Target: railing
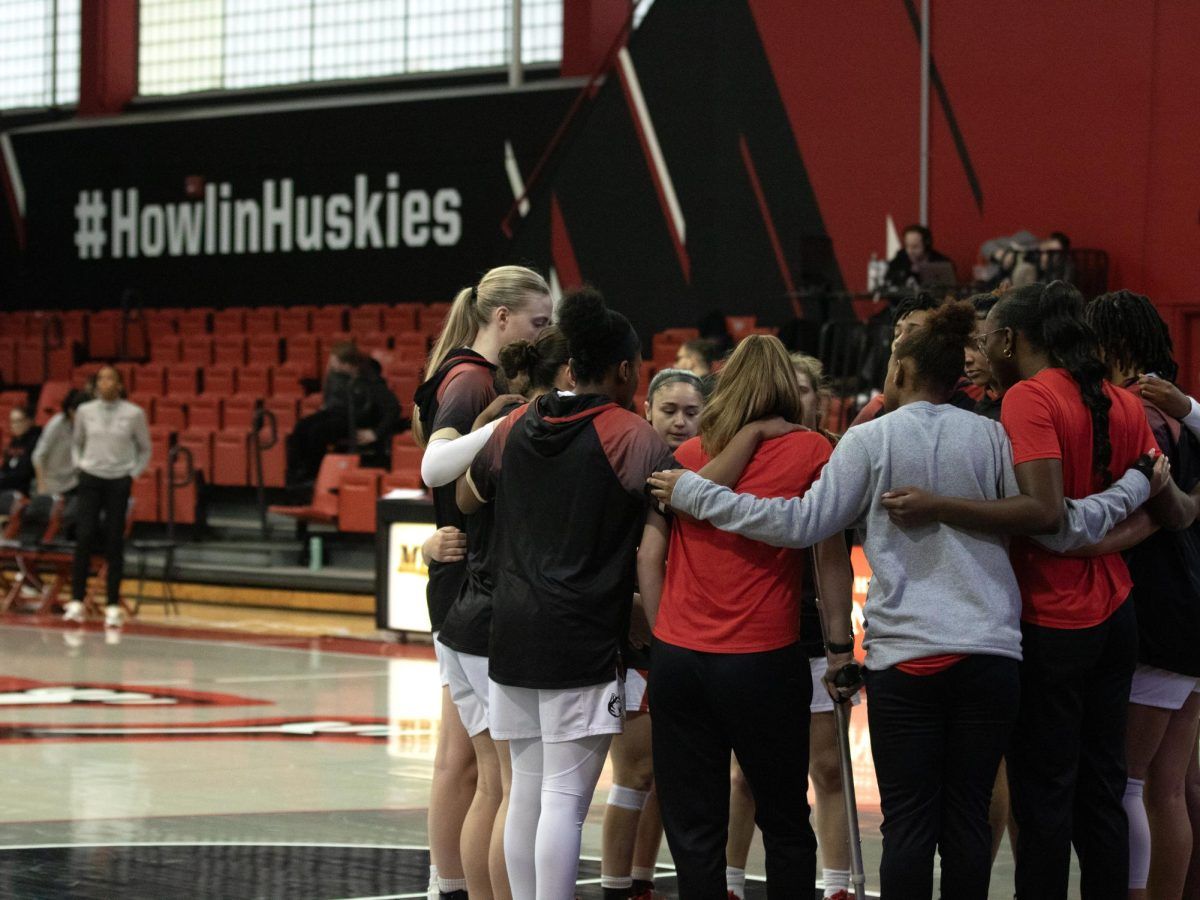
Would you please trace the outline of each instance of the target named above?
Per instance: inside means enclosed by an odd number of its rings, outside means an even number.
[[[168,452],[167,471],[167,535],[170,542],[175,542],[176,510],[176,492],[192,485],[196,480],[196,474],[193,456],[189,448],[177,445]],[[177,478],[177,462],[182,458],[184,467],[182,477]]]

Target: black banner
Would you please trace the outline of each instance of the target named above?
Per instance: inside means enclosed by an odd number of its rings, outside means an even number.
[[[335,106],[322,100],[305,107],[121,117],[111,123],[57,125],[12,132],[12,142],[26,196],[26,247],[18,304],[38,308],[115,307],[126,289],[137,291],[147,306],[198,306],[444,300],[493,264],[515,261],[498,225],[514,201],[513,174],[523,181],[549,143],[578,88],[540,84],[520,91],[485,87],[467,94],[441,93],[434,99]]]

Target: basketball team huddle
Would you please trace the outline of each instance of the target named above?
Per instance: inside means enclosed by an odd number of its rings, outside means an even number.
[[[429,812],[431,896],[568,900],[575,896],[583,825],[605,762],[611,755],[613,782],[604,816],[601,882],[605,898],[649,898],[664,832],[684,899],[743,897],[747,854],[755,825],[762,831],[768,897],[812,897],[819,853],[824,897],[849,897],[853,851],[839,763],[837,705],[857,703],[865,682],[871,746],[883,815],[883,856],[876,877],[886,898],[933,898],[938,857],[942,898],[987,898],[993,861],[1006,830],[1015,850],[1017,897],[1066,898],[1072,846],[1079,859],[1083,897],[1182,897],[1200,889],[1192,853],[1200,698],[1200,542],[1194,526],[1200,502],[1200,404],[1178,391],[1168,331],[1147,299],[1124,291],[1085,301],[1062,281],[942,304],[923,295],[899,306],[883,397],[840,437],[822,430],[824,392],[820,363],[763,334],[744,337],[711,380],[677,368],[658,372],[636,411],[642,348],[630,323],[590,287],[566,295],[555,311],[546,282],[530,269],[505,265],[457,294],[416,396],[423,479],[432,490],[438,530],[422,549],[444,701]],[[849,541],[856,533],[873,573],[864,609],[862,678],[854,656]]]

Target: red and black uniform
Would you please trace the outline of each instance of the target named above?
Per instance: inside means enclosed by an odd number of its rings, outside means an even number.
[[[1133,584],[1131,596],[1135,606],[1138,625],[1138,658],[1140,663],[1182,675],[1200,677],[1200,573],[1200,521],[1181,531],[1161,530],[1125,554]],[[1143,408],[1158,446],[1170,461],[1172,478],[1180,489],[1190,492],[1200,480],[1200,440],[1178,421],[1165,415],[1151,403],[1142,399]],[[1134,394],[1141,397],[1135,381],[1125,386]]]
[[[1072,843],[1082,860],[1082,891],[1085,896],[1114,896],[1128,885],[1128,826],[1122,803],[1126,782],[1124,743],[1127,707],[1137,652],[1137,630],[1132,604],[1125,603],[1133,586],[1127,566],[1117,552],[1089,559],[1054,555],[1029,539],[1015,537],[1010,554],[1023,600],[1021,685],[1022,703],[1008,761],[1014,808],[1020,830],[1016,882],[1018,896],[1066,896]],[[1048,368],[1006,391],[1000,419],[1011,439],[1014,466],[1041,459],[1061,459],[1064,496],[1077,500],[1104,488],[1092,468],[1093,422],[1076,382],[1064,368]],[[1129,392],[1104,384],[1109,399],[1110,472],[1121,473],[1156,445],[1139,402]]]
[[[426,440],[445,438],[453,439],[471,432],[476,417],[496,398],[494,379],[496,367],[479,354],[466,347],[452,352],[433,375],[418,390],[415,396]],[[439,632],[450,607],[458,596],[467,573],[467,562],[443,563],[430,560],[427,599],[432,631]],[[455,483],[432,489],[435,523],[438,528],[452,526],[465,531],[464,518],[457,505]]]
[[[800,597],[809,551],[773,547],[717,529],[707,522],[676,518],[672,528],[663,593],[654,630],[649,702],[654,715],[653,742],[655,780],[668,841],[676,864],[681,896],[725,896],[725,843],[730,751],[735,752],[758,801],[757,821],[763,831],[768,882],[775,896],[809,896],[815,879],[816,847],[806,798],[812,685],[809,659],[800,639]],[[762,443],[734,489],[766,498],[803,496],[832,453],[830,442],[817,432],[799,432]],[[676,450],[682,466],[697,471],[709,461],[698,437]]]
[[[603,396],[550,394],[510,414],[497,428],[469,471],[470,483],[481,500],[495,500],[495,579],[489,657],[489,678],[500,684],[523,688],[554,689],[582,687],[611,681],[618,666],[620,641],[628,631],[637,549],[649,502],[645,479],[654,471],[676,466],[669,449],[646,421]]]
[[[486,657],[491,629],[492,605],[494,587],[493,550],[495,505],[488,503],[470,516],[465,517],[467,541],[466,574],[460,593],[445,617],[438,638],[443,644],[461,653]],[[526,404],[512,404],[501,414],[507,416],[524,408]]]

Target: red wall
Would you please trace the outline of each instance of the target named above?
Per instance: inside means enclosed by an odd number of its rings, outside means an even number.
[[[1196,149],[1200,141],[1200,85],[1193,54],[1200,42],[1200,4],[1147,0],[1107,0],[1091,4],[1012,0],[999,12],[984,13],[979,5],[932,0],[932,51],[982,190],[982,210],[976,205],[937,97],[932,96],[930,223],[939,245],[966,275],[983,240],[1025,228],[1039,235],[1063,229],[1077,246],[1104,248],[1110,255],[1110,285],[1145,291],[1162,304],[1200,300],[1200,187]],[[839,5],[835,14],[824,4],[798,4],[791,0],[749,0],[843,272],[851,288],[862,288],[870,252],[883,253],[885,215],[891,213],[899,228],[918,217],[919,42],[902,0]]]

